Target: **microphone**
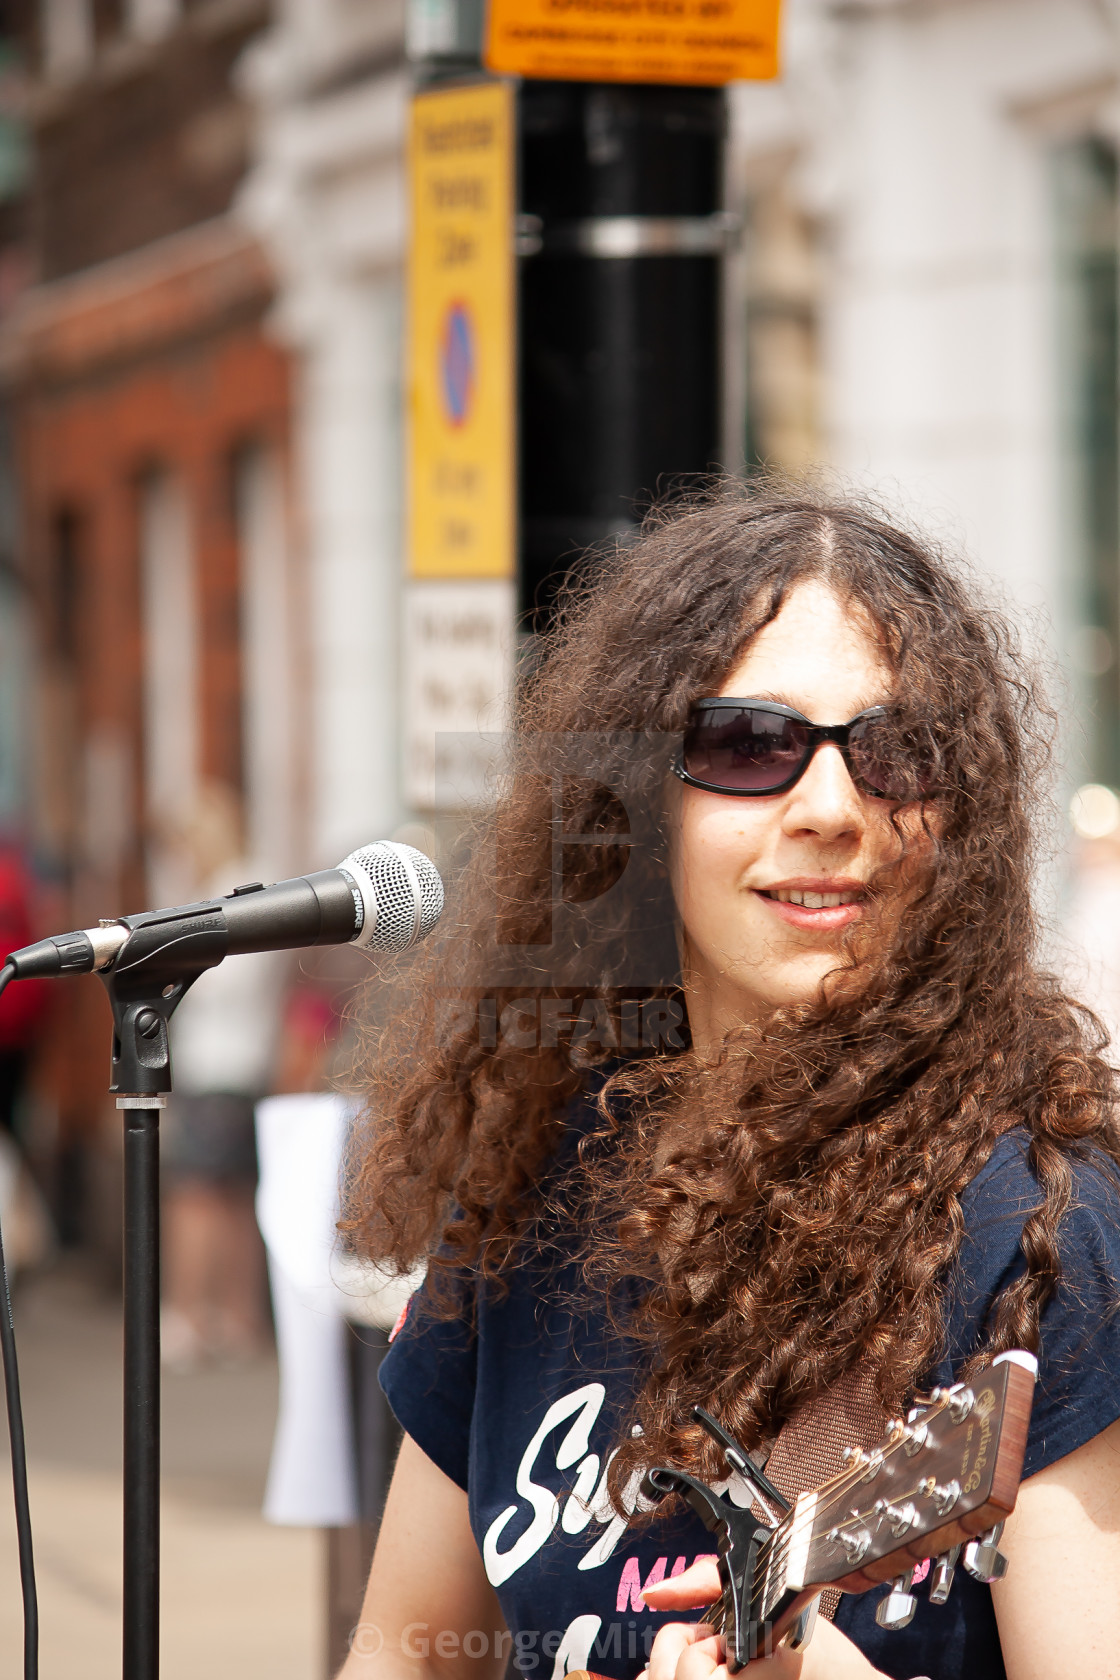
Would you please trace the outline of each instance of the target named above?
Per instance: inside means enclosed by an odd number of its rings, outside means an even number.
[[[431,932],[444,909],[442,878],[428,856],[401,842],[380,841],[352,851],[337,867],[266,886],[260,881],[238,886],[229,896],[104,921],[97,927],[46,938],[9,954],[5,960],[17,979],[114,971],[123,975],[134,962],[192,978],[228,955],[348,943],[373,952],[404,952]]]

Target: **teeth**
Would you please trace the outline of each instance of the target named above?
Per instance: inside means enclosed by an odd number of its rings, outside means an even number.
[[[861,895],[858,891],[852,891],[837,893],[820,893],[790,889],[776,889],[770,894],[781,903],[789,903],[809,908],[830,908],[857,902]]]

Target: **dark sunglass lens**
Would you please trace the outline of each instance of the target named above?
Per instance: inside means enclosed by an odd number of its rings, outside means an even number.
[[[683,753],[684,770],[697,780],[728,791],[764,793],[780,787],[794,776],[804,757],[807,739],[804,726],[780,714],[740,707],[736,708],[712,708],[699,714],[686,734]]]
[[[933,776],[927,753],[889,718],[867,719],[853,727],[849,740],[852,763],[860,778],[871,792],[885,798],[901,801],[915,800],[927,795]]]

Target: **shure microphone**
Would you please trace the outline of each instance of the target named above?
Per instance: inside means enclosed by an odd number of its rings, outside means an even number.
[[[431,932],[443,909],[443,884],[434,864],[421,851],[400,842],[382,841],[353,850],[337,867],[269,885],[257,881],[237,887],[230,895],[187,905],[122,917],[93,928],[47,938],[9,954],[6,961],[17,979],[110,971],[125,974],[133,958],[150,966],[154,957],[165,972],[181,972],[185,978],[215,965],[228,955],[348,943],[374,952],[403,952]]]

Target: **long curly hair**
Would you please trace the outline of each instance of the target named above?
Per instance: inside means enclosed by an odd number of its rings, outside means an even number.
[[[589,1288],[607,1303],[621,1298],[644,1378],[611,1475],[615,1496],[638,1467],[659,1460],[714,1474],[712,1451],[689,1415],[702,1402],[749,1446],[765,1439],[858,1361],[870,1366],[884,1404],[895,1407],[942,1352],[944,1284],[962,1240],[961,1193],[1007,1129],[1022,1128],[1041,1194],[1021,1233],[1025,1268],[995,1301],[982,1359],[1011,1346],[1037,1347],[1040,1314],[1060,1281],[1059,1225],[1071,1201],[1076,1158],[1120,1159],[1102,1030],[1037,964],[1031,841],[1051,721],[1010,629],[955,564],[863,502],[823,491],[723,484],[648,520],[641,536],[576,589],[522,692],[495,800],[455,884],[442,938],[398,982],[396,1009],[368,1054],[368,1118],[355,1147],[345,1227],[356,1247],[402,1268],[428,1255],[436,1310],[454,1270],[468,1264],[498,1287],[521,1249],[566,1210]],[[679,967],[667,865],[671,835],[665,771],[694,701],[713,693],[796,584],[819,578],[867,614],[893,677],[893,711],[904,762],[921,766],[922,851],[912,857],[905,911],[884,924],[881,949],[849,947],[820,997],[732,1035],[714,1067],[692,1054],[679,1008]],[[600,1061],[599,1118],[560,1194],[551,1193],[568,1110]]]

